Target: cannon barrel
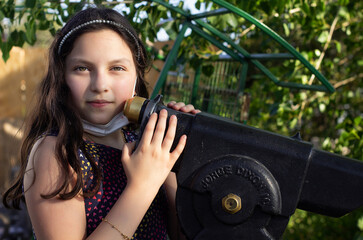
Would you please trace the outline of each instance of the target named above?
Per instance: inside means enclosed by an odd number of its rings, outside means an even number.
[[[151,113],[166,109],[169,115],[175,114],[178,119],[177,131],[174,147],[182,134],[188,135],[188,141],[183,153],[175,164],[173,170],[177,175],[178,187],[176,200],[178,216],[183,230],[188,239],[279,239],[283,233],[291,216],[297,208],[330,216],[338,217],[348,213],[363,205],[363,163],[359,161],[316,149],[310,143],[302,141],[299,137],[287,137],[234,122],[230,120],[205,113],[194,115],[179,112],[165,107],[162,103],[162,98],[159,94],[155,99],[150,100],[138,98],[129,100],[125,106],[125,115],[132,121],[139,122],[141,135]]]
[[[298,208],[325,215],[335,217],[340,217],[362,206],[363,202],[363,163],[359,161],[328,152],[315,149],[312,149],[309,165],[305,178],[299,201]]]

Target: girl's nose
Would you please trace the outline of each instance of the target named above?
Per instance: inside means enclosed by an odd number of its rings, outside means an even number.
[[[107,75],[101,71],[94,71],[91,77],[91,82],[90,87],[91,91],[98,92],[107,92],[109,89]]]

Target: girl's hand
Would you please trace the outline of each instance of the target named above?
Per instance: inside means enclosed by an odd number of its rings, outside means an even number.
[[[132,152],[134,144],[126,144],[123,149],[122,156],[122,160],[127,177],[129,186],[140,187],[145,190],[153,189],[157,191],[164,182],[176,161],[184,149],[186,142],[186,135],[182,136],[173,152],[170,152],[171,147],[175,137],[177,119],[174,115],[170,117],[168,130],[166,130],[167,111],[164,109],[159,112],[159,120],[156,113],[152,114],[146,126],[138,147],[133,154]]]
[[[178,102],[172,101],[167,104],[167,107],[171,108],[175,110],[187,113],[196,114],[202,111],[198,110],[200,109],[195,109],[193,105],[190,104],[186,105],[182,102]]]

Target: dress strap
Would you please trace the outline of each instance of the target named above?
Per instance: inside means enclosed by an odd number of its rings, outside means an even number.
[[[137,140],[138,140],[139,136],[137,132],[135,130],[131,130],[124,128],[122,128],[123,133],[125,138],[126,143],[133,142]]]

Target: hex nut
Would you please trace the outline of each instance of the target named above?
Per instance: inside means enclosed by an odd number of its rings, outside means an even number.
[[[231,214],[234,214],[241,210],[242,205],[241,203],[241,199],[239,196],[232,193],[230,193],[222,199],[222,206],[225,211]]]

